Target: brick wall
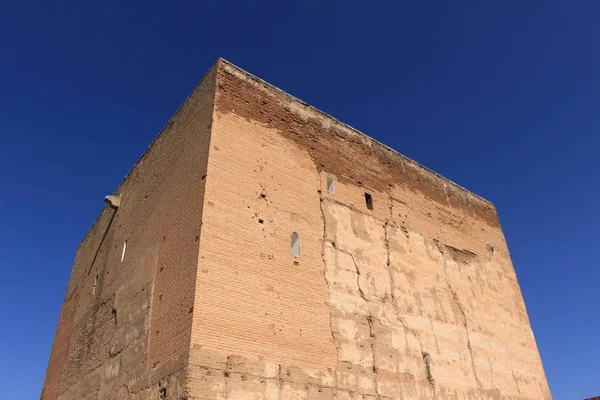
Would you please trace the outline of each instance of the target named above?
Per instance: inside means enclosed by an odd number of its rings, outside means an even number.
[[[165,394],[167,399],[380,400],[415,398],[547,399],[551,397],[507,246],[493,205],[394,151],[220,59],[117,190],[122,202],[118,212],[106,207],[78,249],[59,322],[42,395],[42,399],[156,399]],[[124,240],[128,242],[124,262],[120,262]]]
[[[79,247],[59,321],[41,399],[125,399],[158,398],[160,388],[167,388],[167,398],[178,399],[185,395],[185,369],[189,352],[193,305],[206,169],[215,84],[215,71],[211,70],[127,176],[116,192],[122,201],[117,212],[107,205]],[[121,261],[123,246],[127,240],[125,259]]]
[[[492,204],[226,62],[220,62],[207,181],[191,349],[190,392],[194,398],[271,399],[521,398],[526,400],[551,397],[504,237]],[[300,257],[293,257],[290,237],[295,231],[300,237]],[[329,181],[333,181],[336,193],[328,193]],[[372,207],[366,203],[366,193],[371,197]]]

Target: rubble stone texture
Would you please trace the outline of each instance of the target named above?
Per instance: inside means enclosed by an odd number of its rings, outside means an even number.
[[[117,189],[118,208],[106,206],[79,247],[61,313],[41,397],[45,400],[126,399],[388,400],[395,399],[551,399],[549,389],[504,237],[493,205],[422,166],[225,61],[219,59]]]

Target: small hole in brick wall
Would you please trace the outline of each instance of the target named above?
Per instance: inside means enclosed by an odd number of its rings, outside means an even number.
[[[159,392],[159,396],[158,399],[161,400],[166,400],[167,398],[167,392],[166,388],[161,388]]]
[[[335,194],[335,183],[332,177],[328,176],[327,179],[327,192],[332,195]]]
[[[299,257],[300,249],[300,240],[298,234],[294,231],[291,236],[291,251],[293,256],[295,257]]]
[[[366,192],[365,193],[365,199],[366,205],[369,210],[373,210],[373,199],[371,194]]]
[[[121,261],[122,262],[124,261],[126,253],[127,245],[127,240],[125,240],[123,246]]]

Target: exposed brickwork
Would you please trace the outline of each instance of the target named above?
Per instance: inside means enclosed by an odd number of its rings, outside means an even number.
[[[48,369],[43,399],[132,398],[155,399],[163,388],[168,399],[289,399],[384,400],[407,398],[547,399],[551,397],[504,237],[493,205],[339,122],[224,61],[220,61],[120,187],[121,207],[116,211],[106,208],[78,250]],[[292,234],[299,235],[299,256],[292,253]],[[126,261],[120,262],[123,240],[127,240]]]
[[[400,185],[421,193],[429,200],[458,209],[463,209],[467,212],[476,216],[493,227],[498,226],[498,220],[493,205],[477,197],[420,165],[342,123],[272,87],[236,68],[226,67],[220,70],[218,92],[222,94],[219,106],[222,111],[229,112],[254,121],[266,127],[276,129],[279,133],[295,142],[300,149],[306,149],[317,167],[338,176],[341,181],[357,185],[365,185],[379,191],[386,191],[389,184]],[[356,168],[358,159],[361,168]]]
[[[215,71],[211,70],[128,175],[115,193],[120,199],[120,207],[116,210],[106,206],[78,250],[55,338],[41,399],[158,399],[158,386],[168,385],[168,398],[182,398],[185,394],[185,374],[189,350],[202,209],[215,84]],[[124,240],[128,242],[125,258],[121,261]]]

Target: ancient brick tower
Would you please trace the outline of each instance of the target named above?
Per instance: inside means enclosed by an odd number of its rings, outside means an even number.
[[[225,61],[219,59],[121,184],[79,246],[59,321],[42,394],[43,400],[122,399],[311,399],[547,399],[551,396],[504,237],[492,204],[366,136]]]

